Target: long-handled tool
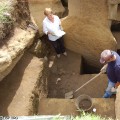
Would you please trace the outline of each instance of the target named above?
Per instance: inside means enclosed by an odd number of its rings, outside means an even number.
[[[73,94],[77,92],[86,85],[92,81],[100,75],[103,73],[101,72],[99,73],[95,76],[92,78],[87,82],[80,87],[74,91],[71,91],[67,93],[65,93],[65,97],[66,99],[70,99],[73,98]]]

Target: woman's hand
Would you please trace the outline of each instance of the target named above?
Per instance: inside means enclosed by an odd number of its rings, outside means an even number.
[[[54,36],[54,33],[48,31],[47,34],[50,34]]]
[[[48,31],[47,34],[51,34],[52,33]]]
[[[63,31],[63,29],[62,25],[59,25],[61,30]]]

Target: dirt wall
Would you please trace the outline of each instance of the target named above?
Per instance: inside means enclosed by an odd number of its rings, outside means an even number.
[[[43,31],[42,28],[43,30],[42,26],[42,22],[45,17],[44,14],[44,10],[47,6],[48,7],[52,8],[53,12],[59,16],[60,18],[62,16],[65,10],[60,0],[38,0],[32,1],[34,0],[29,0],[29,4],[31,15],[32,15],[35,22],[39,29],[40,35],[41,37],[43,35]]]
[[[68,3],[69,14],[68,17],[64,18],[63,22],[62,23],[63,27],[66,32],[65,39],[65,44],[67,48],[82,55],[88,64],[93,66],[100,67],[100,61],[99,63],[100,53],[105,49],[109,49],[116,50],[116,46],[117,44],[115,39],[112,34],[110,30],[108,16],[108,10],[107,1],[103,0],[99,1],[93,0],[87,0],[83,1],[79,0],[69,0]]]

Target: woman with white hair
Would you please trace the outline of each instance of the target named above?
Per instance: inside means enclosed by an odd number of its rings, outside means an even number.
[[[66,57],[67,55],[67,54],[65,50],[63,38],[63,36],[65,33],[62,28],[61,23],[61,22],[58,16],[54,15],[51,8],[45,8],[44,13],[45,17],[46,16],[43,21],[43,31],[47,36],[48,34],[48,38],[51,43],[53,46],[57,54],[58,59],[59,58],[61,53],[65,55]]]

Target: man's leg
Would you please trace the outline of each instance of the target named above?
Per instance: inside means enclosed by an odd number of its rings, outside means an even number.
[[[110,98],[113,93],[111,91],[112,87],[116,86],[115,85],[115,83],[114,83],[109,80],[108,81],[108,85],[105,93],[103,97],[104,98]]]

